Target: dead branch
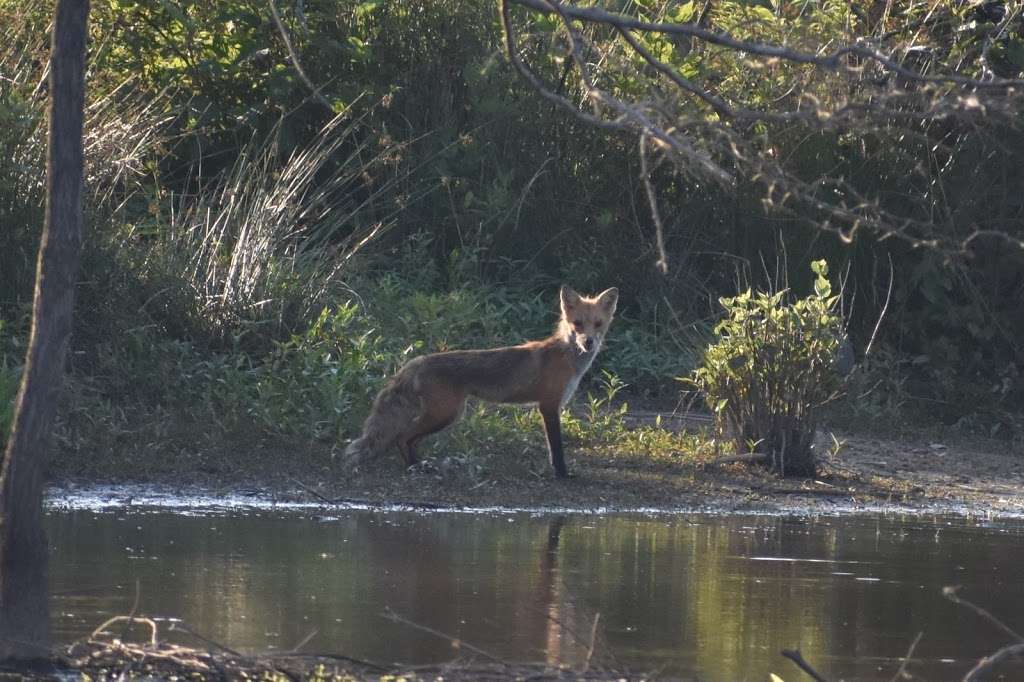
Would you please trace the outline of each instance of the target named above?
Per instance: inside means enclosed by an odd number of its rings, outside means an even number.
[[[590,636],[590,642],[584,664],[582,670],[584,673],[588,671],[594,654],[596,641],[597,642],[598,628],[600,617],[600,611],[595,616],[592,626]]]
[[[783,650],[779,653],[784,657],[792,661],[803,671],[818,682],[827,682],[827,680],[810,665],[802,656],[800,650]]]
[[[204,679],[307,679],[322,665],[333,673],[333,678],[359,680],[400,678],[415,670],[417,679],[490,680],[522,679],[527,680],[618,680],[631,678],[621,672],[584,669],[576,672],[542,663],[508,663],[478,648],[427,627],[413,623],[390,612],[389,619],[446,639],[455,647],[471,651],[489,659],[490,663],[454,662],[416,666],[386,665],[334,653],[304,653],[297,651],[315,635],[315,631],[306,637],[290,651],[243,655],[231,648],[195,632],[182,623],[173,623],[169,631],[179,631],[200,640],[208,648],[200,649],[161,641],[157,631],[158,625],[154,619],[135,617],[134,621],[150,626],[150,638],[142,642],[126,642],[111,636],[107,629],[126,620],[128,616],[116,616],[100,625],[89,639],[69,646],[61,658],[65,664],[87,676],[114,679],[128,674],[155,679],[187,678],[200,677]]]
[[[903,658],[899,667],[890,682],[897,682],[902,679],[910,679],[910,676],[906,674],[906,666],[911,659],[916,648],[923,636],[924,632],[920,631],[911,644],[907,652]]]
[[[656,244],[658,252],[658,258],[656,265],[663,275],[668,273],[668,256],[665,248],[663,224],[658,207],[657,198],[650,175],[647,159],[647,135],[641,133],[640,141],[641,179],[644,185],[656,230]]]
[[[795,216],[849,242],[864,228],[882,239],[894,237],[914,246],[964,253],[974,238],[993,234],[1024,250],[1024,241],[998,230],[976,230],[964,240],[956,236],[955,217],[895,204],[896,209],[883,205],[881,192],[864,193],[840,174],[805,179],[787,168],[780,149],[773,148],[762,133],[750,135],[755,123],[780,128],[796,125],[818,132],[894,133],[933,146],[942,143],[928,136],[928,124],[952,119],[968,126],[999,117],[1012,126],[1024,94],[1024,79],[995,77],[988,70],[981,79],[954,73],[922,73],[883,51],[893,32],[818,52],[740,39],[708,27],[703,17],[693,24],[651,21],[593,6],[580,6],[556,0],[500,0],[500,16],[508,61],[539,94],[588,124],[605,130],[630,132],[641,136],[641,166],[649,149],[662,151],[679,169],[727,186],[742,175],[765,188],[765,207]],[[731,102],[710,84],[685,76],[645,46],[643,36],[660,34],[685,47],[688,55],[697,41],[758,60],[766,68],[780,62],[809,67],[807,79],[826,74],[837,80],[796,83],[782,96],[757,109],[741,101]],[[555,17],[568,48],[565,69],[578,72],[582,107],[565,95],[562,85],[554,89],[525,61],[510,9],[513,2],[533,13]],[[651,84],[647,96],[619,95],[600,85],[595,63],[587,60],[585,50],[595,50],[579,27],[609,27],[652,72],[675,86],[676,99]],[[658,237],[658,268],[667,272],[661,221],[648,171],[642,175]],[[843,90],[847,95],[828,104],[819,100],[809,85]],[[1009,19],[1003,20],[993,35],[1005,30]],[[937,236],[941,226],[951,236]],[[923,197],[919,207],[928,208]]]
[[[960,588],[959,586],[948,586],[943,588],[942,594],[953,603],[969,608],[1019,644],[1024,644],[1024,638],[984,608],[976,605],[968,600],[961,598],[957,593]]]
[[[269,6],[274,23],[284,43],[291,62],[298,76],[310,91],[312,96],[321,104],[329,110],[332,114],[336,113],[330,102],[321,94],[321,90],[315,86],[306,74],[303,68],[286,28],[283,23],[278,12],[274,0],[268,0]]]
[[[177,622],[171,624],[170,631],[178,631],[183,632],[203,643],[220,650],[232,656],[238,657],[242,657],[242,654],[214,640],[208,638],[196,632],[183,623]]]
[[[99,643],[106,641],[101,637],[111,625],[121,622],[126,622],[130,625],[136,623],[147,625],[150,629],[150,639],[149,644],[154,647],[158,645],[157,638],[157,625],[152,619],[143,617],[129,616],[115,616],[103,622],[95,629],[89,637],[89,641]]]
[[[727,183],[732,182],[732,176],[705,153],[695,148],[688,140],[671,134],[661,126],[657,124],[638,107],[626,103],[595,87],[579,51],[580,37],[565,14],[558,12],[569,35],[572,48],[571,53],[580,71],[585,87],[585,94],[589,101],[615,111],[617,115],[615,119],[607,119],[599,115],[580,110],[573,102],[551,90],[521,59],[511,19],[510,0],[501,0],[501,15],[505,38],[506,53],[514,68],[542,95],[591,125],[610,130],[636,131],[646,134],[666,150],[690,162],[708,176],[720,182]],[[564,7],[555,3],[558,8]]]
[[[987,678],[992,669],[1007,659],[1017,656],[1024,655],[1024,643],[1018,643],[1003,647],[994,653],[979,660],[977,664],[971,669],[963,679],[966,682],[978,682]]]
[[[607,11],[599,7],[567,5],[557,0],[513,0],[518,4],[542,14],[557,13],[566,18],[607,25],[620,29],[685,36],[747,54],[810,65],[834,71],[853,70],[843,58],[851,55],[876,63],[904,79],[921,84],[953,84],[969,90],[976,88],[1003,90],[1024,87],[1024,79],[993,78],[984,80],[954,75],[928,76],[906,68],[865,43],[843,46],[825,54],[805,52],[782,46],[739,40],[724,32],[717,32],[696,24],[652,22],[640,20],[626,15]]]
[[[869,355],[872,349],[882,322],[887,312],[890,302],[893,289],[894,279],[894,267],[891,254],[888,255],[890,270],[890,278],[885,301],[868,343],[864,352],[865,358]]]
[[[434,629],[414,622],[404,618],[396,613],[390,608],[386,608],[383,617],[389,620],[446,640],[456,649],[465,649],[475,653],[495,663],[505,666],[509,666],[510,664],[494,655],[486,651],[457,638]]]

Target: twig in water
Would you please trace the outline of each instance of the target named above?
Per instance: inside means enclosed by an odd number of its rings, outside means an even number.
[[[137,614],[140,600],[140,580],[136,578],[135,589],[135,593],[133,605],[126,620],[119,639],[124,642],[131,628],[134,619]]]
[[[304,490],[327,504],[336,504],[336,501],[328,498],[312,488],[293,477],[289,477],[289,480],[300,487]]]
[[[1018,643],[1005,646],[994,653],[979,660],[975,667],[971,669],[963,679],[963,682],[978,682],[988,678],[988,673],[997,665],[1006,659],[1015,656],[1024,655],[1024,643]]]
[[[794,662],[797,666],[811,677],[818,682],[827,682],[826,678],[819,674],[802,656],[799,650],[789,650],[785,649],[780,652],[782,656],[789,659]]]
[[[302,648],[307,644],[318,634],[318,630],[314,629],[290,650],[286,652],[282,652],[286,655],[299,653]]]
[[[906,654],[903,658],[899,667],[892,679],[891,682],[897,682],[902,679],[910,679],[910,676],[906,674],[905,670],[908,663],[912,657],[914,652],[924,633],[920,631],[915,638],[909,648]]]
[[[592,658],[594,653],[598,627],[600,616],[600,611],[595,616],[591,630],[590,642],[582,671],[584,673],[588,672]]]
[[[196,632],[183,623],[177,622],[172,624],[168,631],[181,631],[210,646],[220,650],[232,656],[243,658],[242,654],[214,640],[208,638]]]
[[[957,591],[961,588],[958,586],[945,586],[942,591],[943,595],[952,602],[959,605],[966,606],[991,623],[1018,643],[1024,645],[1024,638],[1019,634],[1001,621],[988,611],[980,607],[965,599],[959,597]]]
[[[510,667],[509,663],[487,652],[460,639],[428,627],[408,620],[400,616],[387,606],[386,608],[383,617],[394,622],[402,624],[449,641],[453,647],[464,648],[503,666]]]
[[[105,643],[97,637],[106,630],[110,626],[116,623],[127,620],[133,622],[142,623],[148,625],[151,631],[150,640],[150,645],[154,647],[158,646],[157,637],[157,625],[151,618],[142,617],[114,616],[101,624],[93,631],[89,638],[89,642],[100,643]]]

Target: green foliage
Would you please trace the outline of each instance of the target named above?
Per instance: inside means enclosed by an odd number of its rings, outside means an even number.
[[[628,402],[622,400],[618,405],[614,405],[615,399],[628,385],[615,374],[607,370],[602,370],[595,391],[588,392],[585,397],[585,418],[594,437],[606,440],[611,440],[625,430],[623,419],[628,412],[629,406]]]
[[[228,395],[226,399],[238,402],[238,406],[259,428],[268,432],[291,433],[314,438],[339,440],[359,425],[352,417],[354,407],[363,408],[367,396],[374,393],[390,359],[382,351],[379,337],[371,330],[364,328],[357,305],[345,304],[334,310],[325,308],[305,333],[297,335],[278,345],[266,360],[251,370],[251,378],[242,395]]]
[[[834,367],[843,332],[843,321],[836,311],[839,296],[832,293],[826,261],[815,261],[811,267],[816,276],[813,294],[790,303],[786,302],[787,290],[770,293],[746,291],[735,297],[720,299],[727,316],[714,327],[719,340],[706,349],[701,367],[694,371],[692,380],[715,415],[718,428],[735,442],[737,453],[752,449],[766,454],[771,468],[782,475],[811,476],[815,469],[813,441],[817,426],[817,410],[840,386]]]
[[[590,129],[538,96],[502,60],[494,5],[446,0],[277,4],[308,75],[344,118],[334,120],[299,81],[263,0],[198,2],[111,0],[93,5],[86,137],[88,227],[62,442],[68,450],[151,447],[160,452],[247,435],[346,436],[358,425],[379,382],[411,356],[439,350],[509,344],[546,335],[555,319],[554,291],[562,280],[589,292],[616,285],[624,292],[618,317],[598,363],[634,394],[664,397],[669,379],[692,370],[709,304],[731,288],[734,263],[770,260],[782,229],[789,244],[808,243],[789,274],[798,287],[808,260],[825,256],[837,267],[849,265],[855,304],[850,334],[861,343],[870,336],[887,282],[875,273],[891,254],[898,272],[890,313],[864,379],[884,380],[872,396],[853,406],[867,416],[928,406],[928,414],[988,431],[1013,422],[1000,416],[1021,403],[1022,256],[994,247],[951,267],[943,255],[886,244],[846,246],[797,227],[762,203],[762,191],[741,180],[727,191],[656,171],[671,272],[664,278],[651,266],[653,233],[638,175],[634,140]],[[942,224],[1014,231],[1020,206],[1024,141],[1019,130],[978,127],[937,126],[903,139],[882,128],[859,137],[811,133],[796,126],[756,128],[766,150],[784,157],[804,178],[838,174],[862,186],[884,185],[886,200],[899,204],[923,196],[922,217]],[[20,0],[0,0],[0,319],[21,330],[31,293],[42,216],[44,99],[37,90],[45,69],[50,8]],[[871,24],[850,2],[712,2],[710,25],[745,39],[778,40],[811,50],[921,22],[912,34],[940,60],[961,62],[976,74],[988,29],[968,3],[892,5],[884,26]],[[692,79],[710,79],[721,97],[741,97],[753,108],[800,95],[805,73],[800,66],[759,63],[718,47],[638,36],[656,54]],[[574,72],[564,76],[564,44],[555,19],[520,14],[530,64],[571,98],[581,94]],[[620,442],[607,379],[593,371],[581,385],[578,437]],[[647,18],[693,21],[706,3],[646,0],[628,5]],[[1019,73],[1020,35],[1011,30],[992,43],[987,62],[1001,76]],[[638,61],[607,87],[629,93],[646,89],[652,75]],[[599,31],[588,37],[609,63],[623,57],[621,37]],[[536,424],[498,410],[487,429],[527,427],[536,446]],[[805,99],[830,105],[847,91],[822,85]],[[699,101],[681,114],[716,119]],[[20,357],[5,357],[8,388]],[[370,233],[376,236],[357,254],[353,248]]]
[[[24,350],[18,342],[18,337],[11,335],[4,320],[0,319],[0,452],[4,451],[9,436],[13,421],[13,408],[20,385],[21,373],[21,363]]]

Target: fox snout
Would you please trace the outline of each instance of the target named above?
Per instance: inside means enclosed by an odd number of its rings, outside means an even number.
[[[589,353],[596,349],[599,345],[599,339],[594,336],[578,332],[573,334],[573,340],[575,345],[580,353]]]

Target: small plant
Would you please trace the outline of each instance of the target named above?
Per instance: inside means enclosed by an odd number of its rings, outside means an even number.
[[[586,396],[586,418],[590,425],[596,432],[607,436],[611,436],[621,430],[623,425],[623,418],[629,410],[628,402],[623,402],[617,407],[613,408],[613,403],[617,395],[628,385],[615,374],[606,370],[602,370],[598,387],[599,393],[588,392]]]
[[[816,276],[813,295],[791,303],[786,302],[787,289],[772,294],[747,291],[735,297],[720,299],[728,315],[714,328],[719,340],[705,350],[701,367],[695,370],[690,381],[704,394],[707,404],[714,413],[719,434],[734,442],[738,454],[753,450],[764,455],[764,461],[771,470],[783,476],[813,476],[815,472],[813,442],[817,427],[818,408],[832,396],[840,385],[835,363],[843,333],[843,322],[835,308],[840,296],[832,294],[826,262],[820,259],[810,265]]]

